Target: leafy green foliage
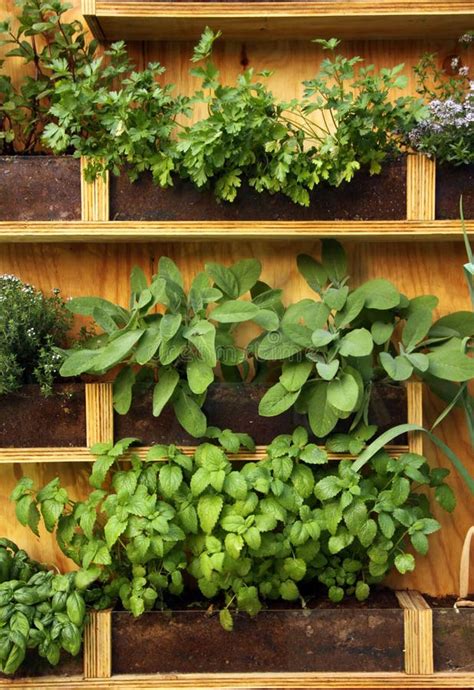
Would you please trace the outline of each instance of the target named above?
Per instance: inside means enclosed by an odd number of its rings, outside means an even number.
[[[333,431],[339,420],[351,417],[351,432],[368,426],[368,410],[373,383],[378,381],[401,382],[416,376],[422,378],[437,392],[443,394],[447,388],[455,393],[474,377],[474,362],[471,356],[471,340],[474,335],[474,320],[472,312],[458,312],[442,317],[433,323],[432,313],[438,302],[434,296],[421,296],[409,299],[386,279],[372,279],[352,291],[348,285],[347,262],[343,248],[333,239],[322,242],[322,261],[301,254],[297,260],[299,270],[306,282],[317,294],[318,300],[305,299],[288,307],[281,316],[279,328],[266,329],[252,344],[252,350],[258,361],[281,361],[281,373],[278,383],[271,387],[260,402],[259,411],[262,416],[276,416],[294,405],[298,412],[307,414],[312,431],[318,437],[325,437]],[[352,453],[363,448],[354,443]]]
[[[67,306],[72,312],[93,318],[104,334],[86,339],[81,346],[69,351],[61,368],[62,376],[75,376],[84,373],[101,374],[117,366],[123,365],[114,382],[114,403],[116,411],[123,415],[129,410],[135,391],[153,387],[153,414],[158,417],[166,405],[171,404],[179,422],[187,432],[196,437],[204,437],[207,424],[205,416],[201,409],[208,387],[214,380],[214,370],[217,364],[232,368],[243,362],[245,355],[234,343],[233,332],[235,326],[243,321],[258,320],[261,315],[273,312],[240,298],[256,285],[261,271],[260,263],[253,259],[239,261],[229,268],[211,263],[206,266],[206,271],[196,275],[186,295],[180,271],[170,258],[162,257],[159,262],[158,272],[149,283],[141,270],[137,267],[132,270],[130,310],[125,309],[100,298],[87,297],[72,299]],[[164,312],[157,313],[157,306]],[[210,305],[217,307],[212,312]]]
[[[312,189],[323,181],[335,187],[350,180],[361,167],[377,174],[387,157],[401,150],[406,135],[425,113],[420,99],[400,97],[392,102],[388,92],[404,88],[407,79],[400,74],[403,66],[375,71],[373,66],[361,66],[361,57],[346,58],[337,53],[338,40],[318,41],[333,56],[324,59],[314,79],[303,82],[304,96],[287,102],[279,101],[267,87],[268,70],[256,75],[251,68],[239,75],[235,85],[225,85],[212,58],[212,46],[220,34],[206,27],[193,53],[191,75],[200,79],[203,87],[189,98],[173,94],[173,86],[163,82],[164,67],[155,62],[138,72],[130,61],[123,42],[114,43],[100,56],[94,41],[87,45],[85,32],[79,21],[66,22],[65,15],[69,7],[58,0],[48,3],[43,0],[22,0],[15,28],[8,21],[0,25],[3,42],[11,47],[6,57],[19,57],[34,69],[34,76],[27,76],[17,90],[8,76],[0,75],[0,114],[2,151],[35,151],[41,136],[43,144],[55,153],[72,152],[89,158],[85,176],[90,180],[107,170],[118,174],[125,168],[133,181],[143,171],[150,171],[156,183],[164,187],[172,184],[174,175],[190,180],[199,188],[212,188],[217,198],[232,202],[244,182],[259,192],[282,193],[298,204],[308,206]],[[186,118],[205,105],[209,115],[187,126]]]
[[[65,344],[66,335],[72,323],[72,318],[59,294],[59,290],[54,290],[52,296],[46,297],[39,291],[12,275],[0,275],[0,394],[5,394],[18,389],[25,383],[38,383],[44,396],[50,394],[54,379],[57,378],[61,357],[56,348]]]
[[[209,443],[200,444],[191,458],[172,446],[152,446],[145,461],[141,461],[129,450],[127,466],[120,462],[134,439],[96,446],[92,451],[97,456],[90,478],[92,489],[85,501],[73,502],[56,479],[36,493],[29,480],[22,480],[12,496],[18,507],[27,499],[43,517],[47,529],[55,531],[61,550],[81,567],[75,576],[75,586],[86,587],[97,581],[94,606],[108,606],[118,600],[136,616],[154,608],[162,608],[183,592],[185,582],[193,577],[205,599],[214,599],[223,604],[219,619],[225,629],[232,630],[232,608],[256,615],[268,599],[300,600],[307,584],[319,582],[327,588],[330,600],[338,602],[347,594],[362,600],[369,596],[370,586],[381,581],[393,566],[402,573],[414,570],[415,558],[406,551],[409,546],[424,556],[428,548],[428,536],[440,528],[432,516],[424,489],[434,487],[438,503],[450,511],[455,507],[454,495],[445,480],[446,470],[430,469],[424,457],[409,452],[393,459],[382,450],[356,472],[351,461],[329,462],[325,449],[308,442],[308,433],[301,427],[290,436],[279,436],[269,445],[267,458],[260,462],[250,462],[239,468],[232,465],[222,447]],[[241,441],[250,442],[228,430],[209,429],[209,435],[226,441],[233,453]],[[36,529],[37,523],[28,510],[17,510],[20,521]],[[362,436],[368,437],[374,430],[366,430]]]
[[[47,659],[52,666],[59,662],[62,650],[74,656],[78,654],[81,648],[85,619],[86,605],[89,595],[77,586],[75,573],[59,575],[40,564],[29,559],[24,551],[8,540],[0,538],[0,670],[4,673],[13,674],[23,662],[28,649],[37,649],[39,655]],[[16,492],[22,495],[22,490]]]
[[[212,43],[217,38],[208,27],[193,57],[194,62],[206,60],[205,65],[193,69],[191,73],[202,80],[202,90],[194,98],[207,104],[209,116],[186,128],[179,136],[177,149],[180,154],[180,174],[188,177],[199,187],[212,185],[218,198],[233,202],[244,181],[259,192],[283,193],[300,205],[309,205],[309,192],[322,181],[334,186],[351,180],[357,170],[364,167],[375,173],[380,172],[382,162],[390,155],[399,150],[395,136],[408,131],[420,118],[424,111],[420,100],[404,96],[390,102],[389,90],[404,88],[407,78],[400,75],[403,65],[376,73],[373,66],[358,67],[361,57],[346,58],[337,54],[324,60],[315,78],[304,82],[304,98],[282,103],[275,98],[264,82],[255,79],[254,71],[249,69],[239,76],[235,87],[221,84],[219,71],[210,58]],[[319,41],[325,50],[335,53],[339,41]],[[271,73],[263,72],[256,76],[266,79]]]
[[[86,34],[79,20],[67,22],[65,16],[71,5],[56,0],[47,3],[42,0],[19,0],[20,11],[14,22],[6,21],[0,23],[0,45],[8,45],[7,58],[20,58],[29,68],[17,88],[7,75],[0,74],[0,152],[5,153],[21,152],[32,153],[38,148],[43,130],[51,123],[52,115],[50,110],[55,100],[56,73],[61,65],[64,76],[74,81],[84,75],[95,54],[97,42],[93,40],[87,45]]]

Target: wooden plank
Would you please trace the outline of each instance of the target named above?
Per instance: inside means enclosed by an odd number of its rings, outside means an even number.
[[[423,426],[423,383],[419,382],[410,382],[407,386],[407,413],[408,423]],[[423,432],[419,431],[409,432],[409,451],[413,453],[423,455]]]
[[[106,679],[61,678],[52,676],[44,678],[11,680],[1,678],[0,686],[40,690],[85,690],[111,690],[115,688],[126,690],[193,690],[198,688],[202,690],[262,690],[269,688],[276,690],[316,690],[325,688],[335,690],[352,689],[395,690],[403,688],[415,688],[427,690],[438,688],[472,688],[474,681],[474,673],[448,673],[428,675],[408,675],[404,673],[377,674],[373,673],[338,673],[264,674],[215,674],[208,676],[191,674],[187,675],[117,676]]]
[[[84,639],[84,676],[86,680],[91,679],[110,678],[112,669],[112,621],[111,610],[105,610],[103,611],[93,611],[88,614],[89,618],[85,628]]]
[[[433,657],[433,626],[432,611],[423,596],[417,591],[409,590],[396,592],[397,599],[404,610],[405,661],[405,673],[410,674],[433,674],[434,670]]]
[[[86,438],[87,446],[90,447],[97,443],[107,442],[113,440],[113,391],[111,383],[96,383],[92,384],[86,384],[85,392],[86,396]]]
[[[93,462],[94,458],[90,453],[88,448],[28,448],[22,449],[16,448],[0,448],[0,464],[9,463],[33,464],[40,463],[74,463]],[[235,454],[228,454],[230,461],[256,461],[263,460],[266,456],[266,446],[257,446],[255,452],[241,451]],[[408,452],[408,446],[394,446],[386,446],[387,453],[392,457],[399,457],[400,454]],[[355,459],[350,454],[340,453],[328,453],[328,458],[331,462],[346,459]],[[132,448],[130,452],[145,460],[150,447],[142,447]],[[190,456],[194,455],[197,446],[188,446],[179,448],[183,454]]]
[[[231,221],[182,221],[140,222],[136,221],[92,222],[0,222],[0,243],[48,242],[161,241],[187,242],[191,240],[204,241],[255,240],[259,239],[274,240],[290,239],[304,240],[328,237],[343,239],[362,239],[366,241],[461,241],[463,236],[460,221],[410,221]],[[474,220],[466,221],[466,229],[469,235],[474,237]]]
[[[84,177],[84,169],[87,164],[87,159],[81,156],[81,217],[82,221],[109,221],[109,174],[107,171],[104,176],[99,176],[92,182],[87,182]]]
[[[100,26],[100,31],[107,40],[125,39],[130,40],[196,40],[207,24],[220,27],[228,39],[235,40],[241,39],[278,40],[293,38],[304,39],[316,36],[372,39],[433,37],[438,38],[456,38],[465,31],[473,14],[472,4],[467,0],[459,2],[433,2],[422,0],[418,3],[393,0],[369,1],[334,0],[330,2],[221,2],[154,2],[150,0],[142,2],[97,0],[95,17]],[[92,22],[89,26],[94,33],[97,27]]]
[[[434,220],[435,214],[436,174],[436,166],[435,161],[424,155],[409,155],[407,159],[407,220]]]

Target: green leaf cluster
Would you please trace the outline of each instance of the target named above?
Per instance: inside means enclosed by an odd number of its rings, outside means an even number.
[[[24,661],[28,649],[34,649],[53,666],[58,663],[63,651],[75,656],[80,652],[86,615],[86,602],[90,597],[77,586],[74,573],[59,575],[40,564],[29,559],[24,551],[8,540],[0,538],[0,672],[8,674],[14,673]]]
[[[298,269],[309,286],[317,295],[317,299],[304,299],[288,307],[282,315],[278,329],[267,329],[251,345],[258,360],[281,362],[281,372],[278,383],[271,387],[261,401],[258,412],[264,416],[275,416],[294,406],[299,413],[306,414],[312,431],[318,437],[325,437],[333,431],[339,421],[350,418],[352,431],[369,424],[368,413],[372,387],[378,381],[398,383],[416,376],[427,382],[438,395],[450,401],[458,394],[461,385],[474,377],[474,361],[470,355],[474,333],[474,315],[470,312],[455,312],[434,321],[433,312],[438,303],[436,296],[424,295],[409,299],[386,279],[372,279],[352,290],[349,285],[347,258],[341,245],[336,240],[324,240],[321,261],[305,254],[297,257]]]
[[[213,44],[220,34],[206,27],[192,57],[191,76],[201,79],[201,88],[189,97],[174,94],[174,86],[163,81],[164,67],[152,62],[139,72],[128,58],[125,43],[115,42],[101,55],[94,40],[89,45],[80,21],[66,22],[67,3],[22,0],[16,22],[3,22],[0,26],[1,41],[9,47],[7,58],[20,58],[35,71],[16,88],[7,75],[0,75],[0,143],[2,152],[34,151],[40,141],[54,153],[70,152],[90,159],[84,173],[89,181],[108,170],[118,175],[125,169],[134,181],[142,172],[150,171],[156,184],[166,188],[177,177],[190,180],[199,188],[212,188],[218,199],[233,202],[243,184],[259,192],[282,193],[298,205],[309,206],[311,191],[321,183],[337,186],[350,180],[361,167],[378,174],[385,159],[403,150],[406,134],[425,113],[421,99],[406,96],[393,99],[390,93],[405,88],[407,79],[401,75],[402,65],[377,71],[373,65],[363,66],[361,57],[347,58],[337,53],[338,40],[318,41],[331,56],[324,58],[314,79],[303,82],[304,96],[287,102],[276,99],[266,82],[271,72],[246,69],[232,85],[224,84],[212,57]],[[204,107],[208,114],[199,120],[195,116]]]
[[[29,383],[39,383],[43,395],[49,395],[52,391],[52,385],[58,374],[61,358],[57,348],[65,345],[67,334],[72,324],[72,317],[60,295],[59,290],[53,290],[52,296],[46,296],[40,291],[11,274],[0,275],[0,395],[12,392]]]
[[[94,606],[108,606],[118,600],[136,616],[154,608],[163,608],[182,594],[187,583],[194,578],[204,599],[215,599],[221,607],[220,620],[225,629],[232,629],[232,609],[256,615],[265,602],[278,599],[300,601],[316,582],[326,586],[330,600],[337,602],[346,594],[365,600],[373,584],[379,583],[394,566],[401,574],[415,569],[415,560],[408,547],[423,555],[428,551],[428,536],[441,527],[431,514],[426,489],[434,488],[436,500],[447,510],[453,510],[456,501],[445,480],[447,470],[430,469],[424,457],[408,452],[394,459],[381,450],[357,471],[351,461],[328,462],[327,450],[308,441],[308,433],[299,426],[292,435],[279,436],[269,445],[266,460],[233,466],[221,446],[203,442],[190,457],[173,446],[152,446],[145,461],[140,461],[129,449],[134,439],[96,446],[91,451],[97,456],[89,479],[93,489],[85,500],[74,503],[56,480],[35,493],[30,480],[22,480],[13,493],[20,521],[37,529],[37,519],[24,504],[26,500],[42,515],[47,529],[54,531],[62,551],[80,566],[74,581],[79,589],[98,583]],[[227,447],[234,451],[239,441],[249,442],[226,430]]]
[[[254,259],[242,259],[229,268],[216,263],[206,263],[206,271],[196,274],[187,293],[184,288],[184,280],[178,268],[171,259],[160,257],[158,272],[149,282],[138,266],[132,270],[130,306],[128,310],[101,298],[79,297],[68,302],[67,308],[74,313],[92,318],[103,333],[89,338],[68,352],[60,370],[61,376],[77,376],[84,373],[100,375],[120,365],[120,370],[114,382],[114,405],[117,413],[124,414],[129,410],[135,392],[153,388],[153,414],[158,417],[166,405],[172,405],[178,422],[191,436],[200,437],[205,435],[207,424],[202,408],[208,388],[214,380],[214,371],[218,363],[224,371],[234,371],[245,359],[245,352],[234,343],[234,332],[239,323],[253,321],[271,326],[278,324],[278,318],[268,301],[262,305],[262,298],[249,301],[241,298],[257,286],[261,270],[260,262]]]

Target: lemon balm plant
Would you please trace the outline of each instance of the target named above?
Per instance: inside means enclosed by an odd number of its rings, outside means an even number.
[[[215,600],[220,609],[220,621],[227,630],[232,628],[232,611],[239,610],[254,616],[270,600],[301,601],[322,585],[334,603],[351,594],[364,601],[369,595],[371,586],[380,582],[393,566],[402,574],[414,570],[415,558],[407,549],[410,544],[420,555],[428,553],[428,536],[441,527],[431,514],[425,488],[433,488],[440,504],[452,511],[456,501],[444,480],[449,471],[437,468],[430,469],[424,457],[409,452],[393,459],[382,450],[369,460],[329,462],[325,449],[308,442],[307,432],[300,427],[291,435],[277,437],[269,446],[267,459],[239,467],[232,465],[221,446],[203,443],[191,458],[172,446],[152,446],[145,461],[138,460],[130,446],[134,439],[125,439],[115,444],[100,444],[92,449],[97,456],[90,477],[91,491],[86,499],[74,503],[56,478],[38,492],[27,478],[22,479],[13,493],[19,520],[36,528],[36,514],[41,513],[46,529],[55,533],[62,551],[80,566],[74,581],[78,588],[98,583],[96,606],[108,606],[118,601],[137,617],[147,610],[171,605],[188,587],[191,575],[205,600]]]

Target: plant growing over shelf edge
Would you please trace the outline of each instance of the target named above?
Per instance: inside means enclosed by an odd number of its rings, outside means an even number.
[[[62,649],[75,657],[81,649],[89,593],[77,584],[79,579],[74,572],[62,575],[58,574],[44,565],[29,559],[26,553],[9,540],[1,538],[0,546],[0,672],[8,674],[12,674],[21,666],[29,649],[34,649],[53,666],[58,664]],[[31,527],[36,534],[40,517],[33,505],[28,511]],[[23,508],[19,503],[19,515]]]
[[[225,629],[232,629],[232,608],[256,615],[266,599],[303,600],[305,582],[326,586],[331,601],[338,602],[348,593],[364,601],[369,595],[371,585],[380,582],[393,565],[401,574],[415,569],[415,558],[405,550],[409,542],[419,554],[427,554],[429,534],[440,528],[431,515],[427,498],[415,486],[434,487],[437,500],[448,510],[454,509],[455,498],[444,480],[449,471],[441,468],[430,469],[424,457],[408,452],[395,460],[382,451],[355,471],[352,461],[329,462],[325,450],[308,442],[307,432],[301,426],[290,436],[279,436],[268,446],[268,458],[234,469],[220,446],[203,443],[190,458],[174,446],[152,446],[145,461],[138,460],[130,446],[135,439],[125,439],[115,444],[100,444],[91,449],[97,456],[90,477],[92,489],[85,501],[73,502],[57,478],[36,492],[30,479],[22,478],[13,493],[19,521],[36,529],[39,511],[49,532],[55,532],[60,548],[80,566],[74,582],[80,588],[97,583],[95,606],[108,606],[118,600],[135,615],[164,606],[183,592],[185,571],[196,580],[203,596],[224,603],[219,617]],[[129,465],[120,464],[126,452]],[[234,436],[235,445],[240,443],[239,435]]]
[[[307,414],[312,431],[318,437],[324,437],[332,431],[338,421],[353,415],[352,426],[353,430],[362,421],[366,424],[372,384],[377,380],[404,381],[415,375],[422,379],[438,394],[451,400],[453,388],[460,390],[463,384],[474,377],[474,360],[469,356],[471,339],[474,335],[474,313],[462,311],[444,316],[433,323],[432,312],[439,300],[430,294],[409,299],[386,279],[370,280],[353,290],[348,287],[347,255],[336,240],[324,240],[322,244],[322,263],[307,255],[299,255],[297,261],[300,272],[319,299],[305,299],[288,307],[281,319],[278,329],[262,334],[252,342],[249,349],[258,359],[282,361],[282,372],[279,380],[260,401],[259,413],[265,416],[277,415],[294,405],[298,412]]]
[[[242,259],[229,268],[216,263],[206,263],[206,272],[198,273],[193,280],[188,295],[184,291],[182,274],[171,259],[160,257],[157,274],[149,283],[140,268],[136,267],[132,270],[130,311],[105,300],[93,297],[75,298],[66,305],[74,313],[92,317],[104,333],[86,340],[82,346],[68,352],[60,370],[61,376],[76,376],[85,372],[99,375],[122,364],[114,383],[114,405],[117,412],[124,415],[130,408],[133,392],[153,386],[153,414],[158,417],[167,403],[172,404],[179,423],[191,436],[200,437],[205,435],[207,423],[202,407],[208,387],[214,380],[214,370],[218,362],[223,371],[244,361],[246,353],[234,344],[233,329],[239,323],[250,320],[269,328],[278,326],[278,316],[270,307],[279,301],[280,291],[272,291],[259,280],[261,266],[259,260]],[[252,303],[240,298],[257,287],[262,292]],[[165,313],[156,312],[159,305]],[[216,307],[210,312],[209,305]]]
[[[391,103],[388,91],[403,88],[408,79],[400,73],[404,65],[376,70],[373,65],[359,66],[364,60],[358,56],[347,58],[335,52],[340,42],[336,39],[315,39],[333,57],[324,59],[315,78],[303,82],[304,96],[287,102],[277,100],[264,83],[254,80],[254,69],[248,69],[238,77],[236,86],[222,85],[217,67],[210,58],[214,41],[221,35],[207,27],[194,53],[193,62],[206,61],[205,65],[192,69],[191,74],[202,79],[203,92],[196,93],[195,99],[207,104],[209,116],[179,132],[177,144],[180,174],[190,178],[199,188],[212,183],[218,198],[233,201],[244,180],[258,191],[280,192],[290,197],[293,202],[306,206],[311,202],[309,194],[321,181],[336,186],[352,179],[357,170],[365,166],[372,174],[380,172],[382,162],[400,151],[400,144],[406,133],[426,114],[420,98],[400,97]],[[272,72],[264,71],[257,75],[266,79]]]

